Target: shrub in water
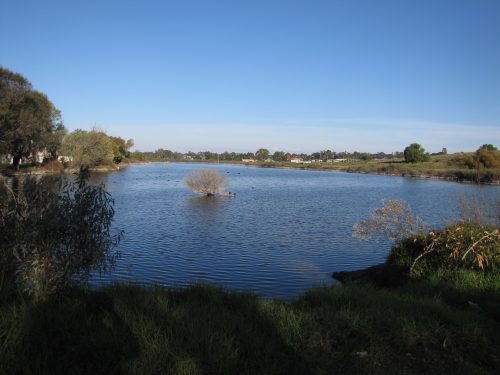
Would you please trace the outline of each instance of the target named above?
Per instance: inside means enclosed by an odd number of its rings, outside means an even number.
[[[211,169],[202,169],[194,172],[186,178],[185,182],[188,187],[194,192],[201,193],[207,195],[214,195],[222,190],[228,186],[228,182],[225,177],[215,170]]]

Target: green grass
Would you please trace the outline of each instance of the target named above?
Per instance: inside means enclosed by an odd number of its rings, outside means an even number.
[[[76,289],[64,297],[35,304],[18,295],[2,298],[0,309],[0,373],[80,374],[85,373],[255,374],[444,373],[453,368],[456,373],[493,373],[500,370],[500,282],[498,277],[469,271],[435,273],[430,279],[411,281],[399,287],[381,289],[365,284],[311,289],[292,303],[260,298],[250,294],[233,293],[211,286],[195,286],[181,290],[121,285],[90,291]],[[470,307],[468,300],[478,304],[480,309]]]
[[[388,161],[355,161],[336,163],[324,163],[298,164],[285,162],[277,163],[262,163],[256,164],[265,167],[281,167],[320,170],[334,170],[355,173],[378,174],[393,175],[410,177],[431,178],[435,178],[463,182],[463,181],[481,183],[500,183],[500,169],[496,168],[483,169],[481,170],[469,169],[464,163],[465,158],[472,155],[471,153],[467,154],[460,153],[457,154],[433,156],[430,161],[417,163],[406,163],[402,160]]]

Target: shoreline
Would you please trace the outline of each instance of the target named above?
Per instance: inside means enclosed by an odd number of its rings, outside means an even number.
[[[452,175],[436,175],[429,173],[423,173],[413,174],[410,172],[392,173],[388,172],[351,170],[350,167],[344,168],[323,167],[320,165],[317,167],[311,167],[310,164],[306,165],[284,165],[280,162],[275,165],[268,163],[257,163],[230,162],[222,161],[218,163],[215,161],[176,161],[154,161],[148,163],[188,163],[211,164],[216,164],[239,165],[251,167],[262,168],[290,169],[299,170],[322,171],[329,172],[339,172],[356,174],[401,177],[419,179],[423,179],[438,180],[450,182],[463,183],[482,185],[500,185],[500,176],[499,176],[491,181],[483,181],[477,182],[473,180],[463,179],[458,178],[455,174],[462,173],[465,171],[455,170]],[[129,164],[135,164],[134,162]],[[362,164],[357,166],[362,166]]]
[[[486,173],[494,173],[489,171],[482,175],[483,178],[492,178],[488,181],[477,181],[467,178],[474,171],[460,170],[453,170],[449,172],[441,170],[435,172],[427,173],[416,170],[414,171],[388,172],[373,170],[364,171],[362,170],[354,170],[351,168],[360,168],[368,164],[361,164],[336,167],[325,165],[311,166],[310,164],[304,165],[290,165],[279,162],[275,164],[258,162],[254,163],[246,163],[238,161],[232,161],[198,160],[194,161],[190,160],[177,160],[171,161],[167,160],[163,161],[130,161],[121,165],[95,167],[90,169],[91,172],[102,173],[112,172],[121,170],[130,165],[161,164],[175,163],[204,164],[214,164],[237,165],[260,168],[269,168],[320,171],[333,172],[340,172],[356,174],[411,178],[416,179],[437,180],[450,182],[497,186],[500,185],[500,176],[496,176],[492,177]],[[43,175],[68,174],[77,172],[77,168],[64,169],[59,171],[45,170],[38,168],[22,171],[5,173],[3,170],[0,177],[11,177],[27,175]],[[394,167],[394,164],[388,164],[388,167]]]

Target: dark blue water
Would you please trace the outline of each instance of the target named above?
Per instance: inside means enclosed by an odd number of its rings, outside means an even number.
[[[490,201],[499,199],[500,187],[470,185],[439,181],[333,172],[273,169],[225,165],[209,165],[228,177],[230,184],[229,190],[236,193],[236,197],[201,197],[189,191],[182,181],[190,172],[208,165],[167,163],[130,166],[121,171],[100,176],[96,178],[105,183],[115,200],[115,227],[125,231],[125,236],[118,248],[121,254],[116,270],[103,278],[102,282],[125,281],[141,283],[157,283],[169,286],[183,286],[196,282],[210,282],[236,290],[249,290],[265,296],[292,298],[313,285],[334,283],[330,274],[335,271],[359,269],[383,262],[390,248],[390,242],[382,239],[363,242],[351,236],[353,224],[369,216],[371,210],[379,206],[381,199],[403,199],[432,227],[442,227],[459,216],[458,202],[461,197],[481,195]]]

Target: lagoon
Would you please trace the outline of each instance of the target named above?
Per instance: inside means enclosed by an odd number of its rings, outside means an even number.
[[[142,284],[159,284],[174,287],[180,287],[199,282],[216,284],[232,290],[251,291],[266,297],[278,297],[290,300],[312,286],[336,283],[331,277],[331,272],[364,268],[383,262],[392,244],[386,239],[380,237],[365,243],[352,236],[352,228],[355,223],[369,216],[373,209],[380,206],[382,199],[403,199],[433,228],[440,228],[459,217],[459,201],[464,197],[481,197],[492,204],[500,199],[500,187],[463,184],[431,180],[335,172],[286,169],[269,169],[237,165],[180,163],[153,163],[142,165],[132,165],[120,171],[106,174],[94,174],[93,181],[105,183],[115,202],[115,228],[124,230],[126,235],[118,247],[121,256],[113,273],[94,278],[94,283],[127,282]],[[229,191],[237,193],[235,197],[203,197],[189,191],[182,180],[194,170],[207,167],[214,168],[229,178]]]

